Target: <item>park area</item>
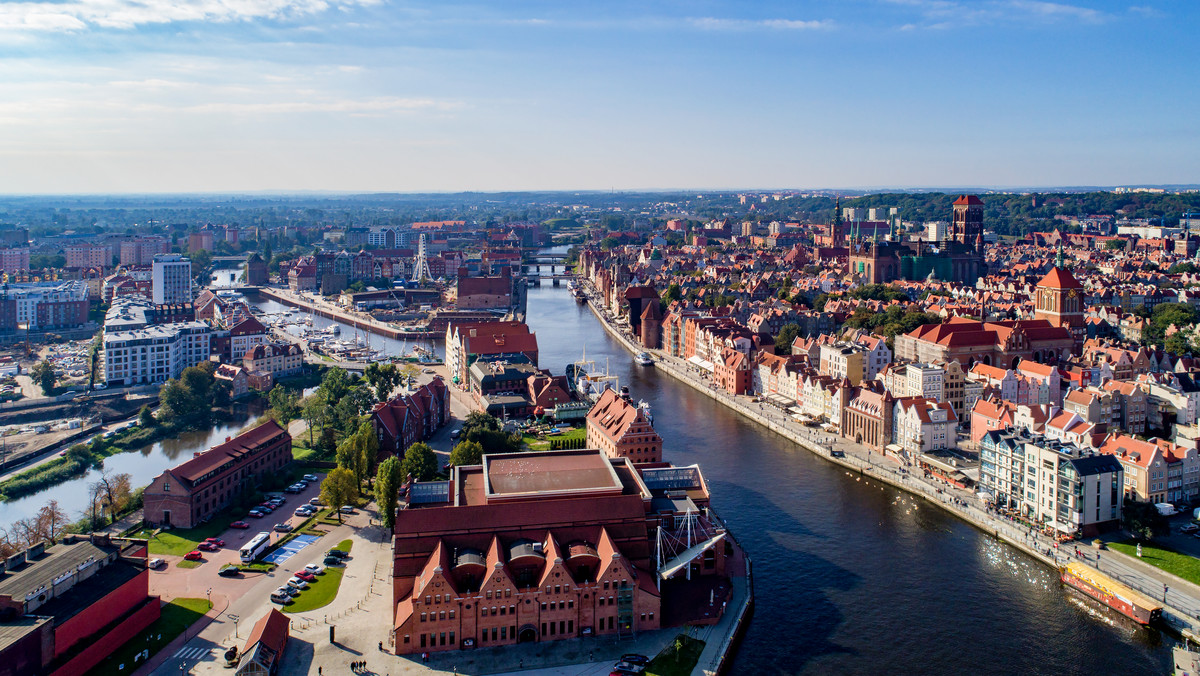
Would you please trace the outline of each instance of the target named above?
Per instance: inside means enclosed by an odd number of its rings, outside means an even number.
[[[345,570],[344,564],[340,566],[325,566],[325,572],[321,575],[289,605],[283,608],[284,612],[291,613],[298,613],[310,611],[327,605],[337,596]],[[349,552],[353,543],[348,539],[340,542],[336,548],[345,552]]]
[[[649,662],[645,671],[646,676],[687,676],[692,673],[705,646],[705,642],[684,634],[680,634],[671,645]]]
[[[1143,542],[1141,560],[1147,563],[1195,584],[1200,584],[1200,559],[1159,546]],[[1133,540],[1127,540],[1122,542],[1109,542],[1106,546],[1111,549],[1137,559],[1137,543]]]
[[[148,659],[154,655],[206,614],[211,607],[211,603],[207,599],[197,598],[178,598],[163,606],[160,617],[144,631],[128,641],[97,666],[91,673],[103,676],[118,676],[132,673]]]
[[[540,430],[542,434],[532,434],[532,429],[525,432],[522,441],[532,450],[551,450],[553,445],[564,445],[569,448],[586,441],[586,428],[573,428],[564,431],[560,431],[547,427]]]

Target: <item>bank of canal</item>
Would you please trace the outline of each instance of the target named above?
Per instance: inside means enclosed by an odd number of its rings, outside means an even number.
[[[528,322],[538,335],[541,367],[560,373],[586,349],[588,358],[610,368],[634,394],[650,403],[668,460],[678,464],[700,463],[712,487],[715,505],[755,560],[756,612],[728,673],[1105,673],[1162,674],[1169,669],[1169,652],[1156,633],[1134,627],[1063,590],[1053,570],[919,499],[873,479],[855,476],[805,451],[668,376],[634,364],[630,355],[606,332],[587,307],[576,305],[567,290],[545,287],[529,290]]]

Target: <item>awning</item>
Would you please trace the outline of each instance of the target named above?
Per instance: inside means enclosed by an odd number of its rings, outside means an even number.
[[[918,457],[920,461],[939,469],[949,474],[959,473],[961,469],[937,458],[926,454],[922,454]]]
[[[670,578],[680,571],[686,568],[689,563],[704,551],[711,548],[725,537],[725,533],[721,533],[705,541],[690,547],[668,562],[659,572],[661,579],[665,580]]]
[[[715,369],[712,363],[701,358],[695,355],[688,358],[689,363],[711,372]]]
[[[792,406],[796,402],[784,396],[777,393],[771,393],[764,396],[769,402],[782,408],[787,408]]]

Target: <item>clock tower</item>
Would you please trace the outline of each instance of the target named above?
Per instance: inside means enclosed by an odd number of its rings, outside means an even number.
[[[1063,265],[1061,247],[1061,243],[1056,264],[1048,274],[1037,284],[1035,300],[1035,319],[1046,320],[1053,326],[1067,328],[1071,331],[1078,351],[1086,338],[1086,332],[1084,308],[1084,288]]]

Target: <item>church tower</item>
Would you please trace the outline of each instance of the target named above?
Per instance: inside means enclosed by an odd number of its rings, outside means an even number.
[[[983,202],[976,195],[961,195],[953,202],[953,212],[951,230],[951,239],[956,242],[974,247],[983,233]]]
[[[1084,308],[1084,288],[1063,265],[1062,251],[1060,242],[1056,264],[1048,274],[1037,284],[1035,300],[1035,319],[1046,320],[1053,326],[1067,328],[1071,331],[1077,350],[1081,348],[1086,336],[1086,330]]]

